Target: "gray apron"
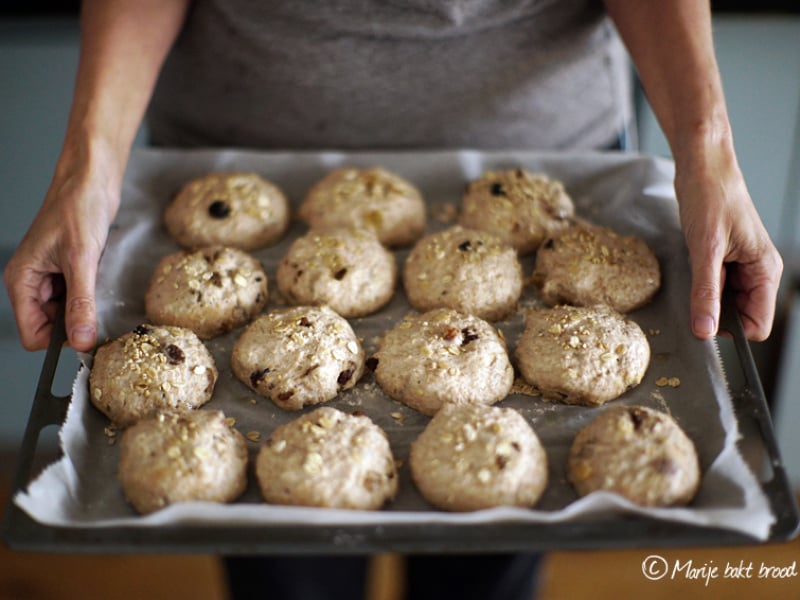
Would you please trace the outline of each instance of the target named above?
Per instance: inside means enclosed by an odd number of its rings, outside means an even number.
[[[612,147],[631,119],[630,69],[627,56],[599,0],[279,0],[196,0],[161,74],[146,118],[153,144],[173,146],[218,146],[281,149],[481,148],[573,150]]]

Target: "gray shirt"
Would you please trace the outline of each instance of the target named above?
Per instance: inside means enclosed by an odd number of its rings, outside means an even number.
[[[277,148],[350,149],[456,148],[559,149],[601,148],[613,144],[631,118],[630,73],[626,54],[599,0],[194,0],[184,28],[166,62],[148,112],[148,124],[153,142],[161,145]]]

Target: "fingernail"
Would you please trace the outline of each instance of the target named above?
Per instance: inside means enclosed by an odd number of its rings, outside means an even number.
[[[93,343],[94,339],[94,329],[89,326],[75,326],[71,332],[71,338],[73,342],[82,345],[87,345]]]
[[[696,317],[693,322],[693,328],[695,333],[700,336],[707,337],[713,336],[716,332],[716,326],[713,318],[706,316],[702,317]]]

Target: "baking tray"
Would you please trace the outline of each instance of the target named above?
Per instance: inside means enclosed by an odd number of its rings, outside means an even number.
[[[617,512],[543,524],[511,518],[411,520],[374,519],[365,525],[358,518],[334,525],[302,519],[283,523],[284,516],[269,519],[269,523],[232,523],[228,517],[208,524],[183,519],[178,523],[166,519],[156,526],[140,526],[140,522],[77,526],[44,525],[11,501],[3,523],[3,537],[13,548],[69,552],[193,552],[237,554],[260,553],[363,553],[384,551],[423,552],[529,551],[574,548],[600,548],[750,543],[765,540],[780,541],[794,536],[799,525],[796,504],[780,459],[766,403],[750,351],[731,299],[725,296],[722,328],[731,333],[730,353],[722,352],[723,374],[721,386],[730,388],[730,411],[739,435],[736,449],[742,458],[742,469],[757,475],[751,486],[764,497],[762,510],[775,519],[768,531],[762,527],[758,538],[751,538],[737,526],[728,528],[691,525],[669,518],[653,518]],[[64,340],[63,323],[59,323],[45,361],[24,439],[11,497],[30,486],[36,462],[40,462],[39,434],[45,427],[64,424],[70,398],[55,396],[50,389]],[[636,184],[629,182],[627,166],[632,160],[649,174],[653,163],[648,159],[568,156],[568,165],[596,190],[598,174],[612,173],[616,196],[636,195]],[[153,152],[143,156],[140,166],[155,165],[173,184],[188,174],[188,169],[203,171],[217,155]],[[280,159],[290,173],[304,173],[306,184],[310,166],[322,170],[341,160],[358,158],[350,155],[316,157],[291,154]],[[416,153],[402,156],[382,155],[377,158],[407,167],[422,162],[437,187],[440,182],[441,155],[430,154],[423,161]],[[236,164],[263,165],[262,155],[234,153],[220,155]],[[149,198],[167,182],[160,174],[153,185],[147,177],[143,191]],[[474,173],[480,164],[473,153],[457,155]],[[517,153],[487,156],[493,164],[521,158]],[[544,161],[555,168],[565,163],[564,157],[556,156]],[[660,171],[655,180],[670,183],[668,173]],[[74,496],[76,502],[92,504],[93,497]],[[681,268],[682,262],[670,259],[671,269]],[[747,519],[747,512],[737,511],[736,520]],[[41,498],[50,506],[49,487]],[[602,166],[602,170],[583,169],[593,164]],[[534,157],[533,164],[542,164],[541,157]],[[373,153],[360,159],[376,160]],[[680,290],[673,286],[672,297]],[[693,412],[691,403],[683,407]],[[677,295],[682,299],[689,289]],[[452,160],[450,152],[443,157]]]

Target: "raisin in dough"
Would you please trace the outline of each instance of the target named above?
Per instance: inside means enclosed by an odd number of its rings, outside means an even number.
[[[609,228],[583,222],[547,240],[537,252],[533,280],[543,299],[551,305],[563,303],[585,306],[603,303],[622,313],[626,313],[649,303],[660,287],[660,269],[657,257],[641,238],[619,235]]]
[[[353,226],[373,230],[383,245],[394,247],[409,245],[421,236],[425,228],[426,219],[425,206],[419,191],[409,182],[397,175],[380,167],[366,169],[342,168],[331,171],[310,189],[299,210],[299,217],[316,230]]]
[[[290,212],[286,197],[277,186],[254,173],[227,172],[209,174],[195,179],[185,184],[169,204],[164,214],[165,225],[170,235],[182,246],[193,249],[214,245],[223,245],[248,250],[254,250],[275,244],[281,239],[289,226]]]
[[[394,458],[385,432],[364,415],[348,414],[330,407],[320,407],[276,429],[259,451],[256,463],[256,474],[263,497],[268,503],[279,504],[349,509],[376,510],[395,497],[398,487],[398,480]]]
[[[537,435],[521,415],[512,409],[474,405],[446,405],[434,416],[424,430],[412,444],[409,459],[413,480],[423,496],[433,505],[449,511],[470,511],[501,506],[531,507],[536,504],[546,486],[548,477],[547,457]]]
[[[348,321],[326,306],[318,307],[303,306],[274,310],[264,315],[248,326],[234,345],[231,364],[236,377],[257,393],[270,399],[281,408],[294,410],[333,399],[339,392],[353,387],[363,373],[365,357],[363,349]]]
[[[694,498],[700,483],[701,476],[698,458],[694,444],[670,415],[642,406],[625,406],[617,405],[606,409],[575,436],[568,458],[567,476],[579,495],[584,496],[595,491],[608,491],[617,493],[637,504],[647,506],[663,506],[686,505]]]
[[[151,513],[178,502],[199,501],[225,503],[235,501],[246,489],[248,453],[245,440],[241,434],[229,426],[222,411],[199,410],[187,414],[163,413],[139,422],[123,432],[120,442],[119,479],[126,498],[137,511],[144,514]]]
[[[221,335],[244,325],[261,312],[268,300],[267,277],[257,259],[238,249],[219,246],[213,246],[194,251],[177,252],[164,257],[157,266],[145,297],[145,307],[147,319],[155,323],[179,326],[193,329],[201,339],[209,339]]]
[[[469,184],[463,198],[459,222],[462,226],[488,231],[514,247],[521,256],[535,251],[545,238],[569,226],[574,210],[573,204],[562,183],[543,174],[531,173],[523,169],[487,171],[478,179]]]
[[[277,285],[281,293],[292,305],[327,305],[345,318],[362,317],[377,311],[392,298],[397,280],[397,267],[394,255],[383,246],[370,230],[340,229],[320,232],[312,231],[294,241],[278,267],[276,277]]]
[[[534,309],[527,315],[525,328],[518,342],[515,354],[516,364],[526,382],[535,387],[547,398],[557,399],[569,404],[599,405],[614,399],[641,382],[649,365],[650,349],[646,336],[638,325],[608,307],[600,305],[595,307],[560,306],[550,309]]]
[[[522,270],[515,250],[492,234],[462,227],[458,225],[422,238],[413,248],[404,264],[403,275],[404,286],[409,301],[413,307],[422,312],[436,308],[450,308],[491,321],[500,320],[513,312],[521,294],[523,285]]]
[[[144,324],[96,349],[89,380],[90,401],[115,424],[123,427],[167,409],[186,410],[197,408],[210,400],[218,377],[218,372],[210,352],[192,331],[184,328]]]
[[[451,309],[435,309],[420,315],[410,315],[382,336],[373,359],[376,380],[384,392],[393,398],[427,415],[433,415],[445,404],[492,404],[506,397],[513,383],[514,374],[508,356],[504,339],[491,324],[474,316],[463,314]]]

